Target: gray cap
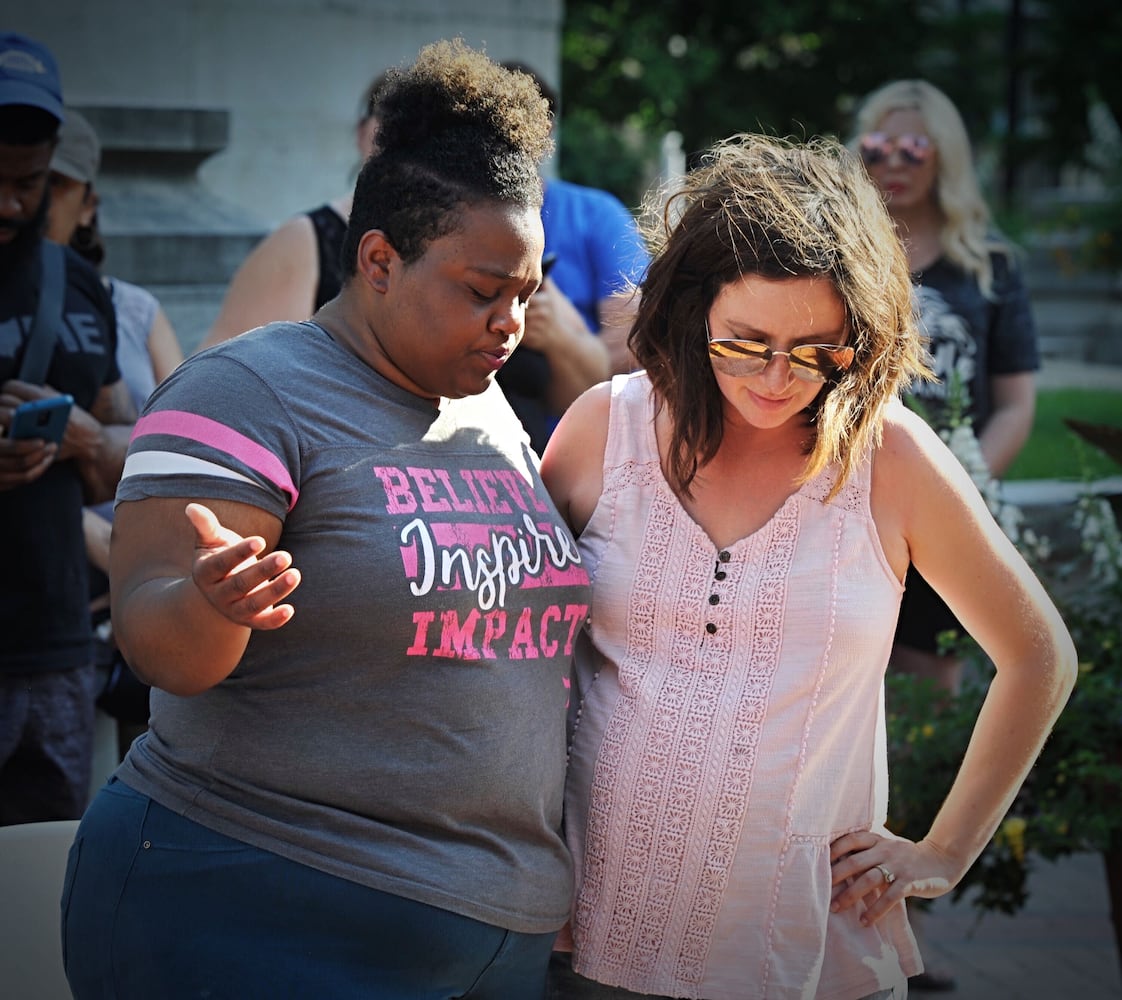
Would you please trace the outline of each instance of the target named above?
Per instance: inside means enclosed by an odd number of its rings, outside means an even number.
[[[58,142],[51,159],[50,170],[77,181],[88,184],[96,179],[100,161],[100,143],[96,133],[86,118],[71,108],[65,110],[65,119],[59,129]]]

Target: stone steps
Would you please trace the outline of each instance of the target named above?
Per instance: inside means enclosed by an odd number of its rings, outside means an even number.
[[[1081,241],[1086,237],[1076,231],[1034,234],[1028,246],[1023,264],[1026,284],[1032,301],[1040,348],[1043,357],[1063,357],[1095,363],[1122,364],[1122,275],[1103,270],[1093,270],[1081,264]]]
[[[199,181],[198,170],[207,159],[227,147],[229,132],[229,112],[210,109],[77,105],[77,109],[88,118],[102,142],[102,163],[97,183],[100,198],[99,222],[106,246],[105,272],[142,285],[157,295],[188,354],[204,336],[218,310],[224,290],[234,271],[267,229],[244,210],[218,197]]]

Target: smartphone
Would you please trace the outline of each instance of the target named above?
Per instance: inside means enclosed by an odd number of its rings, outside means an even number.
[[[74,400],[71,395],[59,395],[52,397],[23,403],[14,411],[8,433],[10,439],[40,439],[58,444],[62,439]]]
[[[543,256],[541,265],[542,277],[543,282],[548,275],[557,261],[557,253],[550,253]]]

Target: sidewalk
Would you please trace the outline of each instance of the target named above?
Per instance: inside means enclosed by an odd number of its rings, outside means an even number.
[[[1052,358],[1044,358],[1036,379],[1037,387],[1045,389],[1070,387],[1092,389],[1113,389],[1122,391],[1122,366]]]
[[[987,912],[981,919],[966,899],[954,905],[945,898],[935,902],[925,926],[925,957],[931,967],[953,973],[958,989],[945,995],[951,1000],[1115,1000],[1122,997],[1122,975],[1109,910],[1109,900],[1102,858],[1096,854],[1081,854],[1053,863],[1037,861],[1028,883],[1030,898],[1024,909],[1012,916]],[[911,996],[920,998],[937,995],[915,991]]]

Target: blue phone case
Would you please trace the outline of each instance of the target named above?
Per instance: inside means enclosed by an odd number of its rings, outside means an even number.
[[[11,439],[40,439],[58,444],[62,439],[73,403],[73,398],[67,394],[44,399],[31,401],[20,405],[14,412],[8,434]]]

